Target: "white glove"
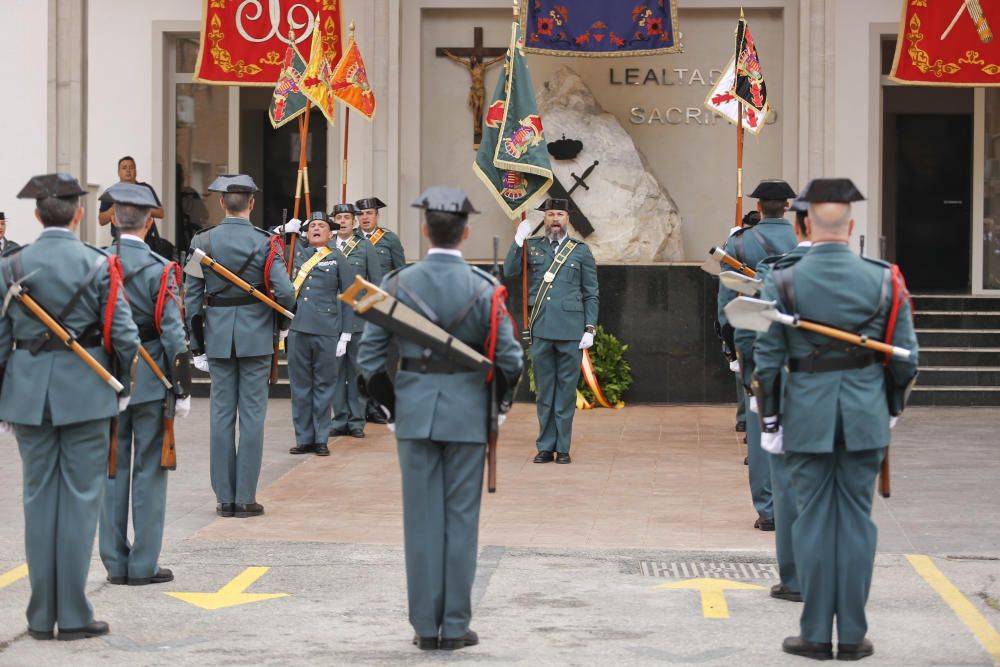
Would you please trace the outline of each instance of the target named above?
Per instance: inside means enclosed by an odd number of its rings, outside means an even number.
[[[130,402],[130,396],[118,396],[118,413],[122,412],[127,409]]]
[[[347,351],[348,344],[352,337],[352,333],[345,332],[341,334],[337,344],[335,357],[339,358],[345,356]]]
[[[579,345],[579,349],[583,350],[588,349],[592,347],[594,342],[594,334],[590,332],[585,332],[581,340]]]
[[[749,404],[748,409],[754,414],[758,414],[758,408],[757,401],[755,396],[751,396],[749,399]]]
[[[274,231],[279,234],[298,233],[302,226],[302,221],[296,218],[292,218],[283,225],[278,226]]]
[[[890,430],[892,430],[895,426],[898,421],[898,416],[890,416],[889,425]]]
[[[175,403],[175,417],[182,418],[189,416],[191,409],[191,397],[189,396],[182,399],[177,399]]]
[[[498,417],[497,421],[498,425],[498,428],[503,425],[507,418],[507,414],[499,414]]]
[[[524,241],[530,236],[532,229],[531,223],[527,220],[522,220],[519,224],[515,233],[514,241],[519,247],[523,247]]]
[[[760,445],[763,450],[773,454],[781,454],[784,452],[783,445],[783,428],[779,426],[777,432],[761,432],[761,438]],[[764,421],[765,427],[772,426],[777,423],[777,417],[767,417]]]
[[[204,372],[209,372],[209,364],[208,359],[206,354],[201,354],[193,357],[192,362],[193,366],[197,369]]]
[[[12,423],[5,421],[0,421],[0,434],[9,434],[13,432],[13,427]]]
[[[289,334],[289,329],[279,330],[279,340],[284,342],[287,338]]]
[[[740,373],[740,363],[738,359],[735,359],[729,363],[729,367],[732,372],[736,373]]]

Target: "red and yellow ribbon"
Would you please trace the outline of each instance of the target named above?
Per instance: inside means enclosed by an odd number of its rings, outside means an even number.
[[[585,382],[593,394],[597,405],[607,408],[620,409],[624,407],[624,402],[619,400],[617,404],[612,405],[603,394],[598,381],[588,350],[584,349],[582,356],[581,368]],[[578,392],[577,403],[577,409],[587,409],[594,407],[583,400],[583,395]],[[583,407],[581,408],[581,402],[583,403]]]

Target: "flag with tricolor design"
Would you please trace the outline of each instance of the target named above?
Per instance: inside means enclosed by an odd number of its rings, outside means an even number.
[[[361,55],[356,43],[351,37],[343,55],[333,73],[331,84],[333,95],[350,107],[356,110],[370,120],[374,116],[376,106],[373,92],[369,82]]]
[[[332,125],[335,121],[335,97],[332,86],[332,76],[333,70],[324,52],[323,41],[319,33],[319,25],[317,24],[313,35],[310,58],[300,82],[300,88],[303,94],[311,100],[320,110]]]
[[[733,89],[736,77],[735,66],[735,59],[731,59],[726,67],[722,69],[722,73],[704,102],[706,107],[722,116],[732,124],[736,125],[739,112],[739,100],[734,93]],[[743,127],[747,131],[757,135],[762,130],[771,107],[769,103],[765,103],[765,111],[758,111],[751,106],[743,105]]]
[[[278,80],[275,87],[268,113],[272,126],[276,129],[296,118],[305,111],[308,100],[300,89],[300,81],[306,69],[306,63],[293,45],[289,44],[286,50]]]

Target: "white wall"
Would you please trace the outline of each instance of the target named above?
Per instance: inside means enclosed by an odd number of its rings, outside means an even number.
[[[0,105],[0,184],[0,211],[4,212],[8,221],[7,237],[22,243],[32,241],[42,229],[33,216],[34,201],[15,199],[16,195],[31,176],[47,172],[47,118],[48,2],[0,2],[0,24],[7,27],[4,37],[4,57],[0,59],[0,79],[5,85],[4,103]]]

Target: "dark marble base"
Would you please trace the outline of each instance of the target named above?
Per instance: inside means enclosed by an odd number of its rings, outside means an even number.
[[[695,265],[610,265],[598,267],[600,294],[599,324],[630,346],[627,356],[634,375],[634,383],[624,397],[627,403],[735,403],[735,387],[733,377],[721,353],[721,345],[713,329],[718,281]],[[505,281],[510,293],[508,307],[520,327],[522,317],[522,288],[519,278]],[[526,391],[527,381],[522,384],[522,391]]]

